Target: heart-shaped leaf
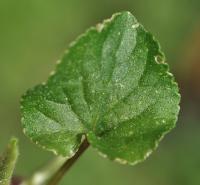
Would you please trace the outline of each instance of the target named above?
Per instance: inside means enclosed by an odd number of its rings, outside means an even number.
[[[0,185],[10,185],[10,182],[13,172],[18,155],[18,149],[17,140],[15,139],[11,139],[11,140],[3,156],[1,157],[0,158]]]
[[[142,25],[137,21],[131,13],[128,12],[116,13],[111,19],[90,29],[73,42],[58,65],[54,74],[51,75],[46,84],[42,84],[30,90],[23,96],[22,103],[22,121],[25,134],[30,137],[32,141],[46,149],[62,155],[71,157],[78,149],[82,141],[82,137],[86,136],[90,144],[106,157],[124,163],[134,164],[146,158],[157,145],[161,138],[175,126],[179,109],[180,96],[178,93],[178,88],[171,73],[168,72],[168,66],[165,62],[164,56],[160,49],[159,44],[150,33],[146,31]]]

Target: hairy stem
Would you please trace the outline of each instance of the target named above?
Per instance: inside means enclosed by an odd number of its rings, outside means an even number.
[[[85,139],[79,148],[79,149],[73,157],[66,161],[56,173],[52,177],[47,185],[56,185],[70,168],[79,158],[85,150],[89,147],[89,143],[88,143],[87,139]]]

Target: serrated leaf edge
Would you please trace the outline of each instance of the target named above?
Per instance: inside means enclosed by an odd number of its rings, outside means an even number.
[[[69,53],[71,48],[82,38],[86,36],[90,31],[98,31],[96,32],[101,33],[104,28],[117,16],[125,12],[120,12],[112,15],[112,17],[108,19],[106,19],[101,23],[96,24],[96,26],[93,26],[88,29],[83,33],[78,36],[75,40],[70,43],[68,47],[65,51],[63,55],[65,55]],[[171,78],[171,84],[176,86],[178,90],[179,88],[177,82],[175,82],[175,79],[172,73],[169,72],[169,65],[164,61],[166,61],[164,53],[161,51],[161,47],[159,43],[152,34],[145,29],[138,21],[135,25],[131,25],[136,28],[140,26],[144,29],[145,32],[151,36],[153,41],[157,44],[158,48],[158,52],[164,57],[162,63],[158,63],[156,62],[157,65],[163,65],[167,66],[166,72],[167,76]],[[171,131],[175,126],[175,123],[174,126],[167,131],[162,133],[160,139],[156,140],[153,148],[147,152],[145,156],[143,158],[132,163],[128,161],[118,157],[117,157],[113,160],[122,164],[127,164],[134,165],[145,160],[158,146],[159,143],[167,133]],[[48,151],[52,152],[56,155],[59,155],[59,152],[55,149],[51,149],[38,143],[37,141],[33,141],[32,137],[28,137],[33,143],[42,148]],[[48,78],[45,82],[42,82],[42,85],[46,85],[50,77],[54,76],[56,74],[58,66],[59,66],[62,61],[62,56],[61,59],[57,60],[55,70],[51,71]],[[69,158],[73,157],[78,150],[78,146],[76,150],[70,152],[70,155],[64,156],[68,158]],[[99,154],[100,155],[105,158],[109,158],[110,159],[107,155],[103,153],[96,148],[91,145],[94,149],[96,149]],[[20,102],[24,102],[23,97],[27,95],[28,90],[22,97]],[[23,128],[23,132],[26,136],[26,130],[24,126]],[[125,11],[128,15],[133,16],[129,11]],[[180,110],[180,106],[178,104],[177,108],[178,112]],[[180,95],[177,91],[176,94],[179,98],[180,100]],[[29,89],[29,91],[34,90],[35,87]],[[22,103],[21,105],[21,111],[23,108]],[[21,120],[23,124],[23,117],[22,117]],[[89,133],[85,133],[86,137]],[[82,140],[79,145],[79,147],[82,143]],[[174,124],[177,120],[177,117],[175,122],[174,120]]]

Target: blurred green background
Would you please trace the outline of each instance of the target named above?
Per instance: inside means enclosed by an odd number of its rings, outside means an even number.
[[[81,158],[65,177],[60,184],[87,185],[200,185],[200,0],[194,0],[121,0],[28,0],[0,0],[0,149],[2,151],[11,136],[17,136],[20,140],[20,156],[15,174],[23,176],[28,176],[36,169],[54,156],[38,148],[27,139],[22,133],[20,123],[20,115],[19,106],[20,96],[29,88],[41,82],[46,81],[50,72],[54,69],[56,60],[60,58],[70,42],[89,27],[96,24],[106,18],[108,18],[114,13],[123,10],[131,11],[144,26],[155,35],[160,42],[163,50],[166,55],[172,71],[178,80],[182,95],[181,110],[177,126],[161,143],[158,149],[144,162],[133,167],[120,165],[100,157],[94,149],[90,148]]]

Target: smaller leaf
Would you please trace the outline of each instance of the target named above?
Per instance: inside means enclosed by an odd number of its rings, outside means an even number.
[[[12,140],[11,138],[9,145],[8,145],[6,150],[4,154],[0,158],[0,185],[9,185],[10,183],[11,178],[15,167],[16,161],[18,157],[18,143],[17,139],[13,138]]]

